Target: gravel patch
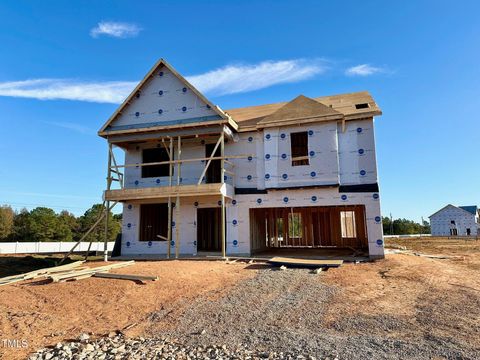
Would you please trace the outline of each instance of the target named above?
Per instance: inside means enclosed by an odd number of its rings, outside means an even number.
[[[322,273],[316,274],[304,269],[289,269],[285,270],[265,269],[259,271],[256,277],[243,281],[221,298],[216,299],[200,298],[188,307],[180,319],[168,318],[168,314],[164,320],[177,323],[168,334],[189,346],[204,346],[208,344],[226,344],[266,352],[280,352],[317,358],[362,359],[431,359],[437,357],[449,359],[478,359],[479,350],[459,341],[452,336],[446,337],[420,330],[415,319],[381,314],[377,316],[368,316],[361,314],[346,316],[339,314],[337,319],[332,323],[327,324],[324,320],[325,309],[336,295],[341,296],[341,289],[322,283]]]
[[[31,355],[28,360],[93,359],[97,360],[150,359],[252,359],[267,359],[282,360],[305,359],[314,360],[314,357],[272,352],[251,351],[244,348],[236,348],[232,349],[224,345],[196,346],[185,346],[175,340],[164,337],[146,339],[141,337],[132,339],[124,337],[121,333],[113,333],[106,337],[90,340],[88,334],[82,334],[77,341],[58,343],[55,347],[42,349]]]
[[[248,347],[265,351],[272,349],[287,352],[311,352],[318,347],[315,335],[322,328],[318,320],[322,318],[325,305],[335,292],[335,288],[325,285],[320,281],[319,276],[303,269],[271,270],[259,270],[257,277],[243,281],[221,298],[213,300],[201,298],[191,305],[181,318],[169,335],[180,338],[188,345],[197,345],[220,342],[240,346],[244,345]]]

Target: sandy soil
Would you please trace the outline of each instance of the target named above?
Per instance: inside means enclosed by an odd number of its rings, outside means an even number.
[[[3,347],[0,342],[0,356],[6,359],[19,359],[40,347],[54,344],[64,339],[77,338],[82,332],[103,334],[135,324],[128,332],[132,336],[141,333],[148,321],[144,321],[149,314],[165,307],[172,311],[178,311],[190,301],[202,295],[219,294],[241,280],[255,275],[255,271],[243,270],[246,265],[228,265],[221,262],[207,261],[163,261],[159,262],[138,262],[132,266],[112,271],[121,273],[159,276],[160,280],[143,285],[138,285],[130,281],[93,278],[72,282],[46,284],[42,282],[34,281],[0,287],[0,339],[28,340],[28,348],[11,349]]]

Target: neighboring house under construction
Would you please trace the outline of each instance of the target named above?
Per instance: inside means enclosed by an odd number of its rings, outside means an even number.
[[[432,236],[476,236],[480,235],[480,212],[477,206],[474,205],[470,206],[456,206],[449,204],[429,217],[430,218],[431,232]]]

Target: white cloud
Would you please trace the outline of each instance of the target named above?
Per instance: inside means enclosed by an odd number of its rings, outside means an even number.
[[[256,64],[244,65],[230,65],[201,74],[187,77],[190,82],[201,91],[210,95],[220,95],[247,92],[269,87],[277,84],[297,82],[311,78],[326,71],[325,61],[319,60],[298,60],[266,61]],[[0,96],[31,98],[42,100],[58,100],[58,99],[117,104],[122,102],[138,84],[134,81],[83,81],[72,79],[33,79],[20,81],[0,82]]]
[[[322,60],[309,61],[300,59],[295,60],[273,61],[265,61],[257,64],[245,65],[229,65],[202,74],[186,77],[190,82],[202,92],[219,95],[247,92],[269,87],[277,84],[297,82],[311,78],[316,75],[322,73],[326,70],[326,66]]]
[[[95,82],[88,82],[66,79],[34,79],[29,80],[0,83],[0,96],[31,98],[42,100],[48,100],[61,99],[103,103],[112,103],[116,104],[122,102],[126,97],[136,86],[137,82],[121,81]]]
[[[46,121],[47,124],[63,128],[69,130],[84,134],[91,134],[95,133],[95,131],[89,128],[79,124],[70,122],[56,122]]]
[[[142,29],[138,26],[134,24],[128,23],[118,22],[102,21],[97,24],[97,26],[91,29],[90,34],[92,37],[96,38],[102,35],[104,35],[119,38],[124,38],[133,37],[137,36]]]
[[[375,67],[369,64],[361,64],[349,68],[345,71],[346,75],[353,76],[367,76],[383,72],[386,70],[384,69],[379,67]]]

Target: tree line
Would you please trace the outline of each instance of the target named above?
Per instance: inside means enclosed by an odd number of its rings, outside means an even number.
[[[423,225],[414,221],[405,219],[394,219],[393,221],[388,217],[382,217],[384,235],[397,235],[420,234],[430,234],[431,232],[430,224],[426,221],[423,221]]]
[[[24,242],[78,241],[95,223],[103,210],[102,204],[95,204],[82,215],[78,217],[71,213],[65,210],[58,213],[47,207],[37,207],[29,211],[25,208],[19,211],[13,210],[11,206],[7,205],[0,206],[0,242],[9,242],[13,241]],[[109,210],[108,241],[114,241],[121,230],[121,214],[114,214]],[[84,241],[104,241],[105,227],[103,219],[85,239]]]
[[[0,241],[5,242],[15,241],[24,242],[71,241],[78,241],[96,222],[102,211],[102,204],[95,204],[82,215],[78,217],[65,210],[58,213],[47,207],[38,207],[31,210],[23,209],[17,212],[13,210],[11,206],[7,205],[0,206]],[[382,217],[384,235],[430,234],[430,225],[426,220],[421,224],[411,220],[403,219],[396,219],[392,220],[388,217]],[[110,210],[109,215],[108,240],[113,242],[121,231],[121,214],[113,214]],[[104,221],[101,221],[85,239],[85,241],[104,241]]]

